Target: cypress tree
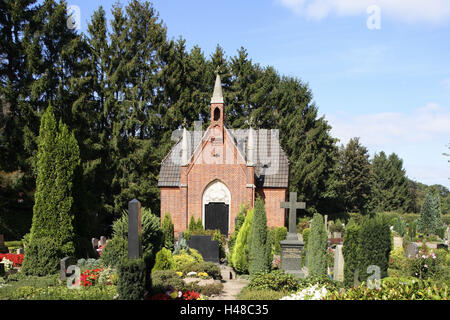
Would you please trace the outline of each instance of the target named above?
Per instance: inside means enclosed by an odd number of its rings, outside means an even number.
[[[74,209],[73,185],[75,170],[80,162],[78,145],[73,133],[70,134],[66,126],[61,121],[58,128],[53,112],[53,107],[49,106],[42,118],[39,139],[38,161],[37,166],[38,170],[37,183],[29,248],[25,256],[24,269],[25,273],[42,275],[46,272],[56,271],[58,264],[58,260],[65,256],[75,255],[75,241],[74,218],[77,213]],[[48,248],[50,246],[57,249]]]
[[[270,270],[270,265],[268,264],[271,253],[271,242],[267,238],[268,231],[267,226],[267,218],[263,199],[258,198],[255,202],[254,214],[253,217],[251,237],[250,241],[251,245],[250,257],[249,262],[249,273],[254,274],[258,272],[266,272]]]
[[[234,230],[228,242],[228,247],[230,254],[232,254],[237,237],[241,227],[243,225],[245,218],[245,212],[247,211],[246,207],[242,204],[241,203],[240,208],[238,214],[236,218],[236,222]]]
[[[322,215],[315,213],[311,225],[311,232],[309,236],[307,252],[308,252],[308,276],[327,276],[327,262],[326,258],[328,243],[328,239],[326,229]]]
[[[350,220],[345,229],[344,236],[343,254],[345,263],[344,264],[344,282],[346,286],[351,286],[354,284],[354,280],[355,272],[361,273],[359,264],[359,260],[361,253],[361,243],[362,241],[360,235],[360,226],[351,220]]]
[[[171,215],[168,213],[166,213],[163,219],[162,224],[162,230],[164,237],[164,246],[166,249],[173,250],[174,242],[174,226],[171,219]]]

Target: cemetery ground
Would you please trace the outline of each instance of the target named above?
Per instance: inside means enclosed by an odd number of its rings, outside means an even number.
[[[89,258],[66,258],[58,261],[52,272],[45,274],[33,274],[22,269],[24,258],[27,254],[27,239],[20,241],[0,241],[1,250],[10,252],[0,254],[0,300],[237,300],[448,300],[450,280],[450,255],[448,251],[448,227],[442,239],[437,235],[425,235],[412,230],[413,223],[404,221],[400,215],[384,214],[382,220],[390,223],[377,225],[374,218],[364,218],[353,216],[346,224],[340,221],[327,221],[327,217],[302,218],[298,220],[296,234],[298,241],[302,243],[301,266],[296,266],[305,276],[301,278],[282,267],[283,245],[289,231],[284,227],[266,229],[269,249],[270,267],[254,272],[248,271],[252,264],[248,240],[252,237],[243,237],[250,231],[257,232],[251,225],[256,222],[254,210],[243,210],[240,214],[241,223],[228,240],[216,230],[203,230],[201,221],[192,220],[187,231],[173,239],[173,226],[168,215],[162,222],[148,210],[143,207],[139,215],[142,221],[140,239],[144,239],[136,248],[137,258],[129,259],[131,247],[127,233],[132,231],[131,208],[114,223],[112,239],[92,239],[92,246],[100,255]],[[377,249],[369,235],[374,230],[380,231],[375,237],[379,244],[386,235],[388,246],[385,267],[381,257],[376,257],[378,264],[364,261],[373,259]],[[326,232],[326,244],[323,248],[323,256],[311,254],[317,239],[317,226]],[[151,246],[159,248],[152,258],[145,256]],[[315,271],[316,265],[322,258],[322,273]],[[49,267],[53,259],[47,258],[45,267]],[[383,233],[383,226],[387,226],[388,233]],[[205,252],[205,247],[214,248],[209,252]],[[367,276],[359,269],[368,271]],[[212,243],[206,246],[204,241]]]

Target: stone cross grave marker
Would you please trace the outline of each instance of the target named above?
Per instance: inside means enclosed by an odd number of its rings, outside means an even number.
[[[284,208],[289,210],[289,225],[288,234],[286,240],[298,240],[297,234],[296,217],[296,209],[305,209],[306,207],[306,203],[304,202],[297,202],[297,193],[295,192],[290,192],[290,195],[289,202],[282,202],[281,204],[281,208]]]
[[[129,202],[128,209],[128,259],[136,259],[140,258],[142,252],[140,240],[141,240],[142,229],[141,224],[141,203],[136,199],[134,199]]]
[[[281,202],[281,208],[289,209],[289,231],[286,239],[280,242],[282,248],[281,257],[281,268],[287,272],[295,276],[303,278],[304,274],[302,270],[302,250],[304,245],[302,241],[299,241],[297,236],[296,219],[296,211],[298,208],[302,209],[306,208],[306,202],[297,202],[297,192],[291,192],[289,202]]]

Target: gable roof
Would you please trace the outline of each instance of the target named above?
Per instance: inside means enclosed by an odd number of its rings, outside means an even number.
[[[255,137],[256,141],[255,146],[255,183],[256,187],[264,187],[287,188],[289,179],[289,162],[286,155],[280,146],[276,130],[266,130],[255,130]],[[180,164],[178,159],[181,159],[181,145],[182,137],[175,144],[167,155],[162,161],[161,166],[158,183],[158,187],[180,187]],[[247,160],[248,142],[249,129],[231,129],[225,128],[234,141],[234,143],[242,156]],[[197,136],[192,132],[188,132],[188,156],[191,157],[194,151],[202,140],[206,133],[201,137]]]

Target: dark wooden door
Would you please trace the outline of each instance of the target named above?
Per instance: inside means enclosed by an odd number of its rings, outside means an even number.
[[[223,235],[228,235],[229,216],[228,211],[229,213],[229,205],[224,203],[212,202],[205,205],[205,229],[219,229]]]

